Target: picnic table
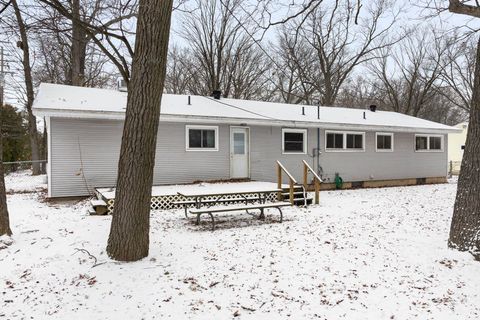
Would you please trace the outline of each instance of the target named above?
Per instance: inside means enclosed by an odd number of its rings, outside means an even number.
[[[215,227],[215,222],[213,213],[240,211],[245,211],[250,214],[249,210],[257,209],[260,210],[260,219],[264,219],[264,209],[271,208],[277,208],[280,214],[280,223],[284,219],[281,208],[285,206],[290,206],[290,203],[281,202],[265,204],[269,194],[274,193],[282,192],[282,189],[275,188],[263,189],[257,189],[247,188],[249,189],[233,190],[218,192],[212,192],[177,192],[177,194],[188,200],[173,202],[176,204],[183,205],[186,218],[188,218],[188,208],[193,205],[196,209],[190,210],[190,214],[197,215],[197,224],[199,224],[201,215],[206,214],[210,216],[212,221],[212,231]],[[219,204],[233,204],[233,203],[243,202],[243,205],[214,207]],[[202,209],[202,206],[207,207]]]
[[[186,217],[187,215],[187,210],[188,206],[193,204],[196,209],[200,209],[204,205],[211,206],[223,203],[230,203],[245,202],[245,204],[256,202],[265,203],[269,194],[281,192],[281,189],[273,188],[268,189],[253,189],[233,190],[221,192],[177,192],[177,194],[187,199],[194,199],[192,200],[178,201],[174,203],[184,205]]]

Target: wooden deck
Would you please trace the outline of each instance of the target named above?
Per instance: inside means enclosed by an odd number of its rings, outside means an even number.
[[[251,194],[252,196],[263,190],[273,190],[277,188],[277,183],[263,182],[231,182],[226,183],[204,183],[180,185],[171,185],[153,186],[152,191],[151,210],[165,210],[181,208],[184,207],[173,202],[193,200],[193,197],[187,197],[180,194],[200,194],[205,192],[222,194],[230,191],[231,194],[227,197],[236,198],[240,198],[240,193],[245,196]],[[108,214],[113,212],[115,193],[115,187],[111,188],[98,188],[95,190],[98,199],[104,200],[107,204]],[[277,192],[272,192],[267,195],[266,201],[277,201]]]

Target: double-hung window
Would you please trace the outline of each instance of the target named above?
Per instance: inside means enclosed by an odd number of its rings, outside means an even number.
[[[441,135],[428,135],[418,134],[416,135],[415,136],[415,151],[420,152],[432,151],[433,152],[442,152],[443,150],[443,136]]]
[[[186,151],[218,151],[218,126],[208,126],[186,125]]]
[[[283,128],[282,131],[282,149],[283,153],[298,154],[307,154],[307,129],[293,129]]]
[[[393,133],[376,133],[376,151],[379,152],[392,152],[394,147],[394,137]]]
[[[326,151],[365,151],[365,132],[346,132],[330,131],[326,131]]]

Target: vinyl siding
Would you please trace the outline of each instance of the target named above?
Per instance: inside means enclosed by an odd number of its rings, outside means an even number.
[[[51,197],[79,196],[91,194],[93,187],[109,187],[115,185],[123,122],[112,120],[93,120],[62,118],[50,118],[51,156],[51,168],[49,185]],[[414,152],[414,133],[394,133],[394,152],[375,152],[375,132],[366,132],[366,152],[325,152],[325,130],[321,130],[320,141],[320,164],[323,170],[323,176],[327,182],[332,181],[337,171],[345,181],[357,181],[414,178],[436,177],[445,176],[447,172],[447,152]],[[230,126],[226,124],[219,125],[219,151],[185,151],[185,123],[168,123],[162,122],[158,133],[154,174],[155,185],[186,183],[201,180],[229,179],[230,175],[230,157],[229,152]],[[313,158],[314,150],[317,146],[317,129],[312,128],[308,129],[307,154],[282,154],[282,128],[270,126],[250,126],[250,173],[253,180],[276,182],[276,161],[280,160],[300,183],[302,178],[302,160],[306,160],[316,170],[317,160]],[[447,137],[444,136],[444,150],[447,150]]]
[[[282,127],[266,127],[256,126],[251,128],[251,178],[255,180],[264,181],[277,181],[276,161],[279,160],[298,182],[302,183],[303,171],[302,160],[306,160],[315,170],[313,154],[313,148],[316,148],[316,129],[307,129],[307,154],[282,154]],[[288,183],[288,177],[283,173],[283,182]]]
[[[365,132],[366,147],[364,152],[337,152],[325,151],[325,130],[321,130],[321,150],[320,161],[323,172],[323,176],[327,182],[332,182],[337,172],[346,181],[357,181],[380,180],[434,177],[447,176],[447,152],[415,152],[414,147],[414,133],[394,133],[394,152],[376,152],[375,141],[375,132]],[[444,135],[444,151],[448,144],[447,137]]]
[[[94,187],[110,187],[115,185],[123,124],[122,121],[51,118],[50,128],[51,132],[51,172],[49,185],[52,197],[79,196],[91,194]],[[157,139],[156,156],[154,175],[154,184],[186,183],[201,180],[225,179],[229,177],[229,125],[219,125],[219,151],[185,151],[185,124],[177,123],[161,123]],[[83,164],[83,175],[81,169]]]

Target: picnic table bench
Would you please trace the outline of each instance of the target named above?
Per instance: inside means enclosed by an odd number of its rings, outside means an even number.
[[[193,205],[196,209],[200,209],[203,206],[213,206],[219,204],[229,204],[243,202],[247,205],[250,203],[260,202],[258,203],[265,203],[269,194],[281,192],[281,189],[253,189],[249,190],[220,192],[191,193],[184,193],[178,192],[179,195],[190,200],[176,201],[172,204],[183,206],[185,213],[185,217],[188,218],[188,208]]]
[[[199,224],[201,215],[206,214],[210,216],[212,221],[212,232],[215,228],[215,222],[214,213],[226,212],[241,211],[245,210],[246,211],[251,210],[256,209],[260,210],[260,219],[264,219],[264,209],[271,208],[275,208],[279,211],[280,215],[280,222],[283,222],[283,213],[281,209],[282,207],[291,206],[290,202],[277,202],[273,203],[267,203],[257,204],[241,205],[237,206],[233,205],[232,206],[216,207],[211,207],[200,209],[193,209],[189,211],[192,214],[197,214],[197,219],[196,223]]]

